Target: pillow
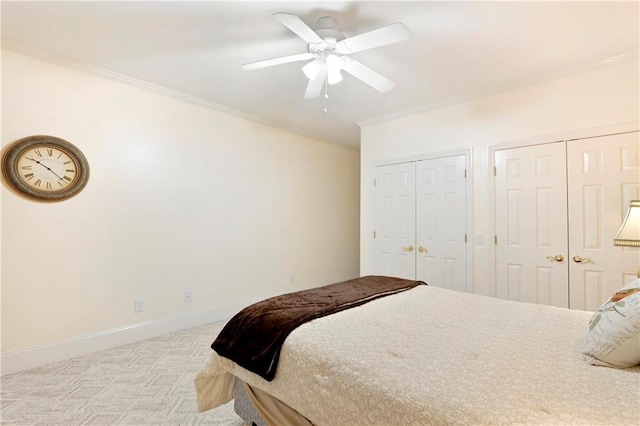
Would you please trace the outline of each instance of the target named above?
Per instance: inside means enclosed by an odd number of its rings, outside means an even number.
[[[631,282],[618,291],[593,314],[585,337],[583,341],[582,351],[588,364],[619,368],[625,368],[640,364],[640,278]]]

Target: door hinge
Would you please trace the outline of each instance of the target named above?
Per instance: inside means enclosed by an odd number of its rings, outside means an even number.
[[[373,181],[373,186],[376,187],[376,178],[374,178]]]
[[[494,245],[497,245],[498,244],[498,240],[497,235],[494,235]]]
[[[464,242],[467,243],[467,234],[465,234],[464,238]]]
[[[373,231],[373,237],[375,240],[376,236],[376,231]]]
[[[467,176],[467,171],[465,168],[464,173],[464,177],[466,180]]]
[[[494,166],[493,170],[494,176],[497,176],[497,167]]]

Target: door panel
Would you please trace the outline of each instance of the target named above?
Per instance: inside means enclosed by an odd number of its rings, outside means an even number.
[[[564,142],[495,151],[496,180],[496,234],[497,240],[496,263],[496,293],[498,297],[526,302],[568,307],[567,222],[566,156]]]
[[[639,132],[570,141],[567,142],[569,220],[570,273],[570,306],[576,309],[595,310],[614,292],[636,276],[638,266],[640,262],[640,252],[638,248],[613,246],[613,240],[625,216],[630,200],[640,199],[640,143]],[[572,260],[576,255],[586,259],[580,262]]]
[[[415,256],[414,252],[415,240],[415,163],[403,163],[399,164],[376,167],[376,172],[374,194],[375,203],[374,220],[375,227],[374,246],[374,274],[399,277],[409,279],[415,279]]]
[[[595,310],[614,292],[628,282],[636,278],[640,257],[640,249],[632,247],[614,247],[613,240],[623,220],[631,200],[640,198],[640,132],[598,137],[520,148],[502,150],[495,153],[496,174],[496,233],[498,240],[496,251],[496,275],[497,295],[504,298],[550,304],[559,306],[561,266],[565,267],[566,281],[569,295],[568,306],[574,309]],[[560,149],[553,153],[544,151],[553,146],[565,147],[564,168],[560,161],[563,154]],[[566,183],[565,200],[559,195],[562,181]],[[563,262],[553,261],[554,253],[564,254]],[[541,176],[554,176],[555,181],[540,180]],[[540,262],[541,254],[550,261],[546,264]]]
[[[431,285],[462,291],[467,291],[467,263],[465,235],[466,231],[466,183],[465,178],[466,154],[419,161],[416,164],[416,191],[417,195],[416,206],[416,241],[417,245],[416,262],[416,279],[423,280]]]

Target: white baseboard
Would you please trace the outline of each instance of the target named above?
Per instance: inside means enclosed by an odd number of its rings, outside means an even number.
[[[0,354],[0,375],[10,374],[112,348],[193,327],[231,318],[234,314],[249,305],[265,298],[261,297],[229,305],[204,309],[187,313],[100,332],[7,352]]]

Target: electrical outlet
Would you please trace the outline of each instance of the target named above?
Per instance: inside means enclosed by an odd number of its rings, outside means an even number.
[[[184,294],[184,303],[188,303],[192,302],[192,291],[185,291]]]
[[[289,283],[294,283],[295,281],[295,276],[294,274],[290,274]]]
[[[144,311],[144,299],[140,298],[134,300],[134,312],[140,312]]]

